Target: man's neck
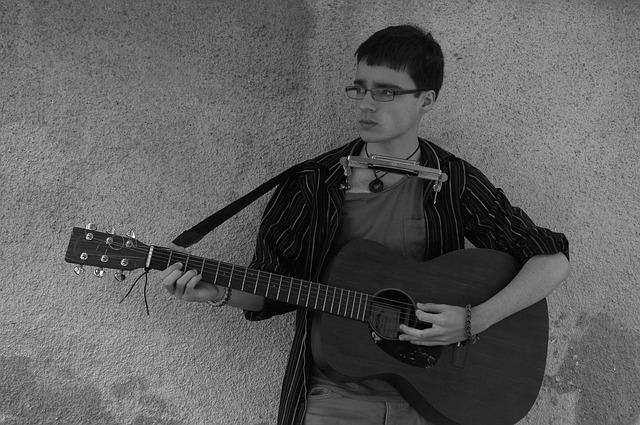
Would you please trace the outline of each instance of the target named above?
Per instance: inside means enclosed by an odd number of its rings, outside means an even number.
[[[417,136],[415,139],[410,139],[403,141],[398,141],[394,143],[389,142],[371,143],[367,143],[366,148],[366,152],[362,151],[363,157],[367,152],[369,156],[375,155],[379,155],[405,159],[406,158],[416,159],[419,155],[419,149],[417,153],[416,151],[419,145]]]

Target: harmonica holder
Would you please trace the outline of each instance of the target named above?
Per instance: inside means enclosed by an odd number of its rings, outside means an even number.
[[[440,192],[443,182],[446,182],[448,178],[447,174],[442,172],[441,170],[422,166],[416,161],[407,160],[378,155],[373,155],[369,157],[354,156],[350,155],[340,159],[340,163],[343,167],[346,178],[346,184],[342,187],[347,190],[350,188],[351,168],[363,168],[390,173],[406,175],[434,181],[433,188],[436,196]]]

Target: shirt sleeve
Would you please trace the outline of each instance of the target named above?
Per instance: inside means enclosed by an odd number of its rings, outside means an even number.
[[[569,244],[565,235],[536,225],[522,209],[512,206],[502,189],[496,188],[477,168],[465,162],[467,168],[465,185],[462,197],[463,209],[465,216],[465,236],[474,246],[494,249],[509,253],[515,257],[523,264],[530,258],[536,255],[562,253],[569,259]]]
[[[280,275],[298,277],[304,275],[304,268],[302,260],[302,245],[304,238],[304,231],[309,229],[304,224],[307,219],[307,206],[296,179],[291,179],[277,188],[264,211],[257,237],[255,253],[249,267],[255,269]],[[261,312],[245,310],[245,318],[254,321],[267,319],[277,315],[286,313],[296,310],[297,306],[266,298]]]

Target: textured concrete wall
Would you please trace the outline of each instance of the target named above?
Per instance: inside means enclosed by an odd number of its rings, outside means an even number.
[[[450,2],[396,1],[178,1],[174,0],[106,1],[0,1],[0,424],[273,424],[293,317],[280,317],[266,323],[248,323],[235,311],[173,301],[159,285],[158,273],[152,272],[148,292],[152,315],[146,317],[140,286],[122,305],[117,303],[128,287],[109,278],[76,277],[63,257],[71,227],[89,221],[124,232],[132,227],[144,242],[164,245],[184,229],[291,164],[349,140],[356,135],[343,87],[352,81],[354,48],[371,32],[389,24],[415,22],[433,31],[446,53],[446,79],[437,107],[424,121],[422,135],[478,165],[540,224],[565,232],[571,241],[573,274],[550,299],[551,336],[546,377],[537,403],[522,424],[640,424],[640,343],[638,238],[640,233],[638,99],[640,95],[640,4],[635,0],[528,1],[488,0]],[[249,258],[263,201],[259,201],[195,247],[194,253],[243,264]]]

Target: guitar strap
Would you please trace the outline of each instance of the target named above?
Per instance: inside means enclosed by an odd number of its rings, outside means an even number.
[[[306,161],[297,164],[286,170],[262,184],[247,194],[236,200],[214,213],[191,228],[185,231],[173,240],[173,243],[186,248],[198,242],[213,230],[276,186],[300,171],[308,165],[310,161]]]

